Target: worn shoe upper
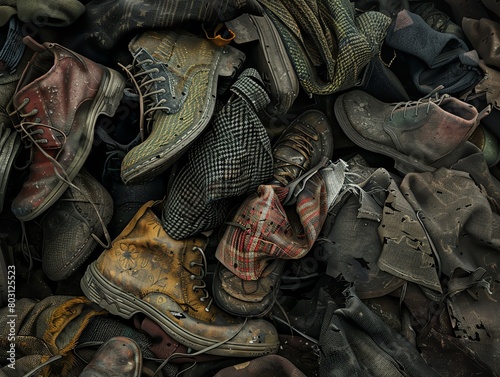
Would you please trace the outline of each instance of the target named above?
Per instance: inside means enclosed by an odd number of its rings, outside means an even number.
[[[328,120],[324,114],[317,110],[310,110],[305,112],[295,119],[282,134],[273,147],[273,156],[274,160],[273,171],[274,178],[283,185],[285,186],[313,167],[318,164],[323,156],[329,159],[332,157],[334,145],[332,128]]]
[[[150,201],[144,205],[115,241],[110,249],[104,251],[97,260],[90,265],[81,283],[85,295],[112,313],[128,318],[140,312],[145,314],[159,324],[168,334],[181,343],[196,350],[201,350],[207,348],[206,352],[210,354],[229,356],[255,356],[276,352],[279,343],[276,331],[270,323],[263,320],[245,321],[241,318],[229,315],[214,305],[212,299],[205,288],[206,260],[204,250],[208,240],[204,237],[193,237],[177,241],[167,235],[154,211],[158,210],[157,203]]]
[[[132,83],[136,86],[144,101],[144,120],[145,126],[141,129],[143,141],[127,153],[123,160],[121,176],[124,183],[134,183],[147,181],[162,173],[178,159],[202,132],[206,127],[214,111],[219,76],[233,76],[245,59],[245,54],[230,45],[218,46],[206,39],[186,31],[177,30],[144,32],[131,41],[129,48],[133,56],[133,64],[128,67]]]
[[[61,280],[70,276],[76,269],[82,265],[96,247],[97,243],[94,237],[102,237],[104,233],[104,227],[110,222],[113,212],[113,202],[110,195],[101,184],[83,168],[73,181],[74,187],[69,187],[58,200],[43,216],[40,221],[43,231],[42,260],[42,267],[46,275],[53,280]]]
[[[99,114],[113,115],[123,94],[125,80],[118,72],[95,63],[58,44],[45,42],[42,46],[26,36],[25,41],[36,51],[20,79],[13,101],[20,122],[15,126],[24,141],[33,150],[29,176],[12,204],[12,210],[16,217],[26,221],[37,217],[51,206],[64,192],[68,186],[67,182],[73,180],[83,165],[92,148],[94,125]]]
[[[138,345],[133,339],[123,336],[117,336],[110,339],[103,344],[95,354],[89,364],[83,370],[79,377],[140,377],[142,372],[142,352]]]
[[[387,104],[382,102],[362,91],[354,90],[339,96],[335,103],[335,113],[342,129],[353,142],[365,149],[389,156],[396,160],[396,168],[404,173],[411,171],[432,171],[446,162],[446,158],[452,154],[461,144],[465,143],[477,126],[484,113],[479,114],[475,107],[469,104],[448,95],[424,98],[417,101],[412,101],[395,104]]]

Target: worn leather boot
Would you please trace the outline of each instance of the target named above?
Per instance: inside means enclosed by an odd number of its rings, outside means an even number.
[[[490,112],[492,108],[488,107],[479,113],[475,107],[446,94],[439,96],[428,96],[415,101],[388,104],[380,101],[363,91],[353,90],[338,97],[335,103],[335,111],[339,124],[347,136],[355,143],[362,148],[391,157],[395,160],[395,168],[403,174],[413,171],[433,171],[438,167],[448,165],[455,162],[454,152],[466,142],[478,125],[481,119]]]
[[[274,160],[272,185],[281,186],[286,186],[320,163],[323,158],[331,158],[333,151],[334,143],[331,124],[322,112],[315,110],[309,110],[297,117],[284,131],[273,147],[273,154]],[[280,281],[284,271],[286,259],[282,258],[269,258],[265,263],[266,265],[256,279],[244,279],[225,267],[222,263],[218,263],[214,276],[213,283],[214,298],[217,304],[226,311],[235,315],[250,317],[262,317],[270,311],[275,303],[280,285]],[[273,210],[275,206],[262,206],[262,211],[253,211],[257,205],[253,201],[251,206],[246,207],[247,199],[234,217],[233,222],[238,224],[241,220],[238,215],[243,214],[243,218],[248,217],[248,222],[241,226],[249,229],[256,223],[263,220],[252,216],[253,212],[272,212],[268,217],[280,216],[273,213],[282,214],[280,209]],[[223,239],[232,239],[226,235],[231,234],[232,228],[228,228]],[[238,250],[238,254],[244,254],[245,246]],[[224,254],[231,248],[225,245]],[[277,236],[280,230],[271,231]],[[293,183],[289,187],[293,191]],[[272,218],[269,222],[273,224]]]
[[[133,339],[121,336],[111,338],[103,344],[95,354],[89,364],[83,370],[79,377],[140,377],[142,369],[142,352],[138,345]]]
[[[173,239],[165,232],[156,213],[161,210],[161,202],[150,201],[144,204],[124,230],[114,241],[111,248],[103,252],[98,259],[89,266],[81,282],[82,289],[86,296],[113,314],[128,318],[137,313],[143,313],[159,324],[165,332],[181,343],[197,351],[202,350],[209,354],[228,356],[252,357],[276,352],[279,344],[278,335],[272,324],[264,320],[247,321],[227,314],[214,305],[206,289],[204,279],[206,272],[206,258],[203,250],[207,244],[207,239],[203,237],[193,237],[177,241]]]
[[[12,211],[17,218],[24,221],[32,220],[41,214],[60,198],[68,186],[68,181],[72,181],[82,167],[92,148],[94,129],[97,118],[100,114],[113,115],[123,95],[125,80],[118,72],[98,64],[58,44],[45,42],[42,46],[30,37],[24,37],[25,42],[36,51],[19,81],[13,101],[20,122],[15,127],[28,147],[32,148],[32,159],[29,176],[12,204]]]
[[[273,148],[273,156],[274,160],[273,171],[273,176],[281,185],[285,186],[319,163],[322,157],[332,158],[334,144],[332,127],[327,118],[323,113],[317,110],[310,110],[303,113],[292,122],[276,142]]]

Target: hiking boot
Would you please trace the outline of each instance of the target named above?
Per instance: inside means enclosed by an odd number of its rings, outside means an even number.
[[[466,142],[481,120],[490,111],[489,107],[479,114],[475,107],[446,94],[439,96],[427,96],[416,101],[387,104],[380,101],[363,91],[354,90],[339,96],[335,102],[334,110],[340,126],[347,136],[356,144],[365,149],[391,157],[395,160],[395,168],[400,172],[405,174],[411,171],[433,171],[437,168],[449,162],[453,163],[453,152]]]
[[[257,280],[244,280],[239,277],[220,263],[218,263],[215,272],[213,283],[213,292],[214,298],[219,307],[232,314],[237,316],[252,317],[261,317],[267,314],[272,308],[276,301],[279,290],[281,278],[287,261],[283,259],[276,259],[268,263]]]
[[[269,322],[262,320],[249,321],[231,316],[216,307],[207,291],[204,279],[206,272],[206,258],[203,251],[209,239],[203,237],[193,237],[177,241],[168,236],[163,228],[156,212],[161,211],[161,203],[150,201],[143,205],[136,215],[119,236],[114,241],[111,248],[103,252],[98,259],[89,266],[81,282],[82,289],[86,296],[113,314],[128,318],[137,313],[143,313],[158,323],[165,332],[181,343],[197,351],[202,350],[211,355],[253,357],[276,352],[279,344],[277,332]]]
[[[43,229],[42,267],[47,277],[54,281],[66,279],[79,267],[85,262],[97,245],[97,240],[105,234],[104,228],[109,222],[113,213],[113,202],[111,196],[97,180],[83,168],[73,181],[73,186],[69,187],[61,197],[43,216],[41,220],[41,225]]]
[[[118,72],[95,63],[58,44],[45,42],[42,46],[30,37],[25,37],[25,42],[36,51],[19,81],[13,103],[20,121],[15,127],[32,153],[29,176],[12,204],[12,211],[17,218],[24,221],[32,220],[44,212],[60,198],[80,170],[92,148],[94,126],[99,114],[113,115],[122,97],[125,81]]]
[[[274,178],[281,184],[285,186],[319,163],[322,157],[332,158],[334,144],[332,128],[326,116],[321,112],[317,110],[310,110],[303,113],[298,117],[285,129],[280,137],[273,146],[273,156],[274,160],[273,171]]]
[[[140,377],[142,372],[142,352],[138,345],[133,339],[123,336],[117,336],[110,339],[103,344],[95,354],[89,364],[83,370],[79,377]]]
[[[315,167],[326,158],[330,159],[333,152],[333,138],[331,125],[324,114],[316,110],[310,110],[303,113],[293,121],[282,134],[273,147],[273,155],[274,159],[273,172],[274,179],[270,183],[278,186],[291,186],[283,190],[279,187],[273,192],[284,202],[288,197],[283,191],[293,192],[295,187],[294,183],[306,172]],[[286,260],[282,258],[270,258],[257,263],[262,265],[257,276],[252,274],[250,278],[239,273],[235,273],[234,269],[245,270],[245,267],[240,268],[233,265],[233,269],[228,269],[223,263],[219,263],[216,269],[213,282],[214,298],[220,307],[232,314],[249,317],[262,317],[270,311],[276,300]],[[265,237],[268,231],[276,236],[277,243],[286,243],[287,229],[283,234],[279,234],[286,226],[274,230],[274,223],[279,224],[290,222],[290,227],[297,230],[300,225],[294,224],[297,219],[292,216],[283,215],[286,211],[279,204],[280,209],[253,194],[250,198],[246,199],[234,217],[233,223],[240,224],[247,229],[255,228],[257,222],[264,220],[255,215],[259,213],[267,213],[269,218],[265,219],[265,224],[269,224],[269,230],[263,230],[261,237]],[[238,253],[243,255],[246,249],[229,244],[234,228],[231,226],[227,229],[217,251],[222,254],[227,252],[232,254],[229,258],[237,258]],[[267,197],[265,193],[272,194],[272,190],[264,190],[261,185],[259,189],[259,196]],[[253,246],[248,246],[249,250],[255,249],[256,254],[261,253],[265,247]],[[268,198],[277,199],[273,194]],[[294,243],[292,234],[289,241]],[[291,208],[295,211],[295,204]],[[224,262],[228,265],[228,258]],[[277,241],[281,236],[283,240]]]
[[[444,33],[449,33],[454,35],[463,41],[467,41],[464,32],[460,26],[451,21],[448,15],[438,9],[435,8],[435,4],[432,2],[410,2],[410,11],[414,13],[419,15],[431,28],[437,31]]]
[[[141,127],[142,142],[127,153],[122,162],[121,175],[123,182],[127,184],[147,181],[162,173],[176,161],[205,129],[213,114],[217,93],[217,80],[219,76],[232,76],[239,70],[245,59],[245,54],[230,45],[218,46],[206,39],[184,31],[172,31],[148,31],[134,38],[128,47],[133,57],[133,64],[126,68],[132,83],[136,86],[144,101],[144,120],[149,134],[146,136],[145,127]]]
[[[269,102],[269,97],[263,86],[258,73],[254,68],[248,68],[242,72],[231,88],[232,95],[225,105],[214,115],[209,128],[200,139],[196,141],[187,153],[187,158],[175,177],[166,197],[162,213],[162,224],[169,236],[175,239],[182,239],[221,226],[228,215],[232,199],[254,192],[258,186],[271,178],[273,161],[270,141],[264,126],[257,115]]]

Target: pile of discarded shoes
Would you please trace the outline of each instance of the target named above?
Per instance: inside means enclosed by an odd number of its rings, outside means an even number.
[[[500,326],[495,314],[500,308],[500,124],[500,5],[490,0],[402,1],[376,0],[248,0],[244,1],[98,0],[0,1],[0,376],[220,376],[500,376]]]

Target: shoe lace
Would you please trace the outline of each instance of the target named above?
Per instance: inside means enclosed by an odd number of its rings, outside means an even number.
[[[111,238],[107,229],[106,225],[99,212],[96,203],[84,192],[74,184],[72,183],[64,169],[57,160],[57,154],[55,158],[48,154],[41,145],[48,143],[48,140],[39,136],[43,133],[43,129],[38,127],[44,127],[53,130],[58,133],[63,137],[63,143],[65,143],[67,138],[65,134],[56,128],[42,123],[40,118],[35,118],[35,122],[25,120],[26,118],[34,116],[38,113],[38,109],[34,109],[27,113],[22,113],[22,109],[29,103],[29,99],[25,98],[19,107],[10,114],[11,116],[16,114],[22,119],[20,123],[15,125],[15,129],[21,134],[21,139],[25,144],[26,148],[31,148],[32,152],[34,146],[52,163],[55,175],[68,186],[82,194],[92,206],[102,227],[106,242],[101,241],[97,235],[93,233],[91,236],[100,246],[107,249],[111,247]]]
[[[114,179],[120,176],[121,168],[121,163],[126,154],[134,147],[140,143],[140,135],[138,134],[132,141],[127,144],[122,144],[113,139],[102,127],[96,127],[95,136],[103,142],[106,146],[107,150],[105,154],[106,156],[104,163],[103,174],[101,179],[103,183],[107,180],[108,176]]]
[[[153,377],[157,376],[168,363],[169,362],[177,358],[193,358],[193,363],[177,373],[175,377],[181,376],[185,372],[194,367],[197,363],[194,357],[205,353],[211,350],[215,349],[224,344],[230,341],[237,335],[238,335],[245,326],[249,318],[245,318],[240,327],[240,328],[227,338],[217,343],[211,345],[205,348],[200,350],[193,353],[175,353],[171,354],[168,358],[164,359],[163,361],[154,372],[152,376]]]
[[[282,141],[278,140],[277,147],[281,147],[283,146],[290,147],[303,156],[306,161],[310,161],[313,150],[313,146],[310,140],[319,138],[318,132],[313,128],[307,127],[299,122],[290,133]],[[293,160],[275,157],[275,175],[278,175],[277,179],[283,183],[283,181],[290,182],[307,170],[308,166],[294,162]],[[287,168],[292,167],[298,168],[301,171],[299,175],[295,174]]]
[[[206,276],[207,265],[208,266],[206,257],[204,251],[199,247],[196,246],[192,248],[192,252],[199,252],[202,257],[202,262],[190,261],[190,267],[200,266],[201,274],[198,275],[193,273],[192,271],[188,271],[191,273],[190,278],[192,281],[196,280],[200,282],[199,284],[194,284],[192,287],[193,291],[198,291],[199,289],[203,290],[204,296],[198,299],[202,302],[209,301],[205,308],[205,312],[209,312],[212,304],[213,303],[213,299],[208,292],[206,283],[204,279]]]
[[[66,135],[56,128],[49,125],[41,123],[41,119],[36,117],[34,121],[27,121],[26,118],[34,116],[38,114],[38,109],[34,108],[29,112],[23,114],[21,110],[29,103],[29,99],[25,98],[19,107],[9,114],[10,117],[16,114],[21,118],[21,122],[18,124],[14,124],[14,128],[21,134],[21,139],[24,144],[26,149],[31,148],[35,144],[44,144],[48,143],[48,140],[38,135],[43,135],[44,131],[40,126],[54,131],[63,137],[63,143],[66,143]]]
[[[425,96],[415,101],[399,102],[394,105],[390,115],[390,120],[392,120],[396,110],[403,108],[403,117],[406,118],[407,109],[414,108],[415,110],[414,116],[418,116],[418,112],[421,107],[426,105],[426,114],[428,114],[431,108],[432,104],[440,105],[444,99],[449,97],[448,93],[439,96],[438,91],[445,87],[441,85]]]
[[[133,55],[133,59],[132,63],[126,66],[118,63],[121,68],[125,71],[134,86],[139,97],[140,113],[140,127],[141,141],[145,140],[144,118],[150,124],[155,112],[158,110],[171,110],[168,106],[162,105],[167,101],[164,99],[156,100],[154,95],[166,93],[164,88],[154,90],[154,86],[155,82],[163,82],[167,80],[164,76],[152,77],[151,73],[159,73],[159,69],[155,67],[147,69],[143,67],[146,64],[154,64],[154,60],[150,59],[139,60],[140,51],[139,51]]]

